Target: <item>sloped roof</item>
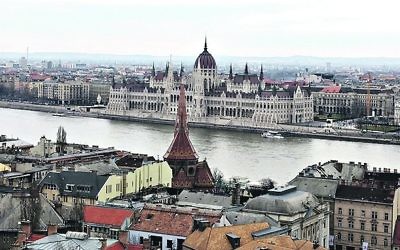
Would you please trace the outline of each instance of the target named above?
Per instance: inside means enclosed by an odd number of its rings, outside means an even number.
[[[14,197],[10,194],[0,196],[0,211],[14,211],[7,213],[0,213],[0,230],[7,230],[18,229],[21,227],[18,223],[21,219],[21,211],[20,207],[22,202],[20,197]],[[47,199],[42,195],[40,195],[41,211],[39,220],[38,229],[42,230],[46,230],[48,224],[55,224],[59,226],[63,226],[63,220],[54,209]]]
[[[140,217],[137,223],[133,224],[130,228],[131,230],[151,232],[160,234],[164,234],[180,236],[185,237],[192,233],[193,229],[193,223],[195,218],[203,218],[209,221],[211,225],[220,219],[221,213],[217,212],[213,212],[205,210],[195,209],[191,210],[178,208],[174,207],[145,205],[141,212]]]
[[[202,232],[197,230],[192,234],[187,237],[183,245],[191,249],[202,250],[211,250],[216,249],[221,250],[228,249],[232,249],[232,247],[226,235],[226,234],[231,233],[240,237],[240,244],[244,245],[252,241],[253,239],[252,233],[258,231],[268,228],[270,226],[266,223],[254,223],[252,224],[240,225],[223,227],[207,228]]]
[[[58,187],[61,195],[65,195],[77,197],[88,198],[96,199],[99,192],[108,178],[108,176],[100,176],[95,173],[91,172],[84,172],[66,171],[61,172],[49,172],[43,180],[39,184],[40,190],[44,184],[56,184]],[[80,192],[77,190],[77,186],[90,186],[90,192]],[[65,191],[66,184],[74,184],[72,191]]]
[[[200,192],[194,192],[186,190],[183,190],[179,195],[177,205],[191,205],[191,204],[195,206],[198,204],[203,204],[222,207],[221,208],[221,209],[231,207],[232,200],[231,196],[218,195],[210,193]]]
[[[329,198],[334,198],[335,196],[336,191],[337,187],[339,184],[339,180],[335,179],[320,178],[312,177],[306,177],[298,176],[289,182],[290,185],[293,185],[297,187],[297,190],[308,192],[312,193],[318,197]]]
[[[259,84],[260,82],[260,81],[257,74],[235,74],[233,81],[236,84],[242,84],[244,80],[249,80],[251,84]]]
[[[208,189],[213,187],[214,185],[214,180],[210,169],[207,162],[205,161],[201,161],[203,162],[198,162],[196,165],[195,172],[194,176],[188,176],[182,167],[178,172],[173,178],[172,182],[172,186],[176,188],[185,188],[189,189],[194,188],[203,188]]]
[[[71,238],[67,238],[65,234],[52,234],[54,235],[47,236],[36,241],[31,243],[27,244],[27,248],[30,249],[52,250],[55,249],[98,249],[100,245],[99,238],[90,238],[83,240],[79,240]],[[107,239],[107,246],[114,244],[118,240],[111,239]]]
[[[346,199],[364,201],[368,201],[379,202],[383,203],[392,204],[393,202],[395,190],[393,189],[389,190],[387,189],[368,187],[361,186],[339,185],[336,194],[336,198]]]
[[[297,190],[295,191],[279,195],[274,195],[269,193],[264,195],[259,196],[248,201],[244,208],[245,210],[265,212],[268,213],[277,213],[286,214],[290,215],[303,212],[307,212],[309,207],[314,207],[318,206],[319,202],[315,196],[308,192],[300,191]]]
[[[179,160],[190,160],[197,161],[198,157],[196,152],[189,138],[189,131],[187,121],[186,101],[185,92],[185,88],[182,83],[180,86],[180,93],[179,97],[178,110],[176,118],[175,130],[174,134],[174,138],[170,146],[164,156],[164,159],[168,161]]]
[[[275,237],[271,237],[262,239],[253,240],[247,244],[242,245],[242,246],[236,249],[241,250],[257,249],[264,248],[272,250],[308,250],[312,249],[321,250],[326,249],[320,246],[314,248],[313,244],[311,241],[303,240],[295,240],[293,239],[289,236],[273,236]]]
[[[337,86],[335,85],[333,86],[328,86],[322,89],[321,92],[326,93],[340,93],[341,90],[341,86]]]
[[[105,250],[141,250],[143,249],[143,245],[137,244],[138,245],[132,244],[127,244],[126,246],[122,244],[122,243],[118,241],[113,244],[109,246],[107,246]]]
[[[100,225],[107,225],[115,227],[120,228],[126,219],[132,217],[134,213],[132,210],[119,208],[104,207],[98,206],[93,206],[85,205],[83,211],[84,217],[83,219],[85,223],[90,223]]]
[[[271,226],[278,226],[278,222],[274,220],[270,217],[268,215],[257,213],[253,213],[238,211],[229,211],[225,213],[227,220],[233,225],[249,224],[254,223],[258,223],[265,222],[269,224]]]

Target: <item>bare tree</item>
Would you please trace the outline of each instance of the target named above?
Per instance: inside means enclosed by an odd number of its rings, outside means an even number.
[[[56,140],[57,146],[57,151],[59,154],[63,154],[65,149],[66,144],[67,144],[66,140],[66,136],[67,134],[63,127],[61,125],[58,129],[57,134],[57,142]]]

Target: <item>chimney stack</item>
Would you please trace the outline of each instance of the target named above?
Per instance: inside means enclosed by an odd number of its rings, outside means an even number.
[[[26,237],[29,237],[31,234],[32,230],[31,226],[31,222],[28,220],[24,221],[21,221],[21,230],[25,233]]]
[[[237,206],[241,205],[240,204],[240,183],[239,183],[235,180],[234,188],[232,196],[232,205]]]
[[[101,244],[101,248],[99,249],[104,250],[107,248],[107,239],[105,238],[100,238],[99,240]]]
[[[120,230],[119,232],[119,236],[118,238],[120,243],[121,243],[125,246],[129,245],[128,244],[128,241],[129,237],[128,230]]]
[[[47,234],[48,236],[52,235],[57,234],[58,230],[58,228],[57,224],[50,224],[48,225],[47,226]]]

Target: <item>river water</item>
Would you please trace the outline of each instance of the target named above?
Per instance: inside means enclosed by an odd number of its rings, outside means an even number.
[[[201,160],[206,158],[211,168],[218,168],[223,172],[225,177],[239,176],[247,177],[251,180],[258,180],[265,177],[269,177],[281,184],[285,183],[295,177],[298,172],[308,165],[333,159],[345,162],[351,161],[360,162],[367,162],[371,167],[392,168],[398,168],[400,160],[400,146],[363,143],[300,138],[271,139],[263,138],[258,134],[195,128],[190,128],[190,138]],[[116,148],[137,153],[144,153],[161,158],[167,149],[173,137],[173,125],[160,125],[108,120],[82,117],[56,117],[49,113],[19,110],[5,109],[0,108],[0,134],[4,134],[10,137],[17,137],[35,145],[42,135],[55,141],[58,127],[63,126],[67,133],[67,141],[105,147],[112,146]]]

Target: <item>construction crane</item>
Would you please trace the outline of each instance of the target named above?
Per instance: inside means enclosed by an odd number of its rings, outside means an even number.
[[[369,71],[368,75],[367,88],[366,105],[366,116],[369,116],[371,111],[371,96],[370,89],[372,81],[371,73]]]

